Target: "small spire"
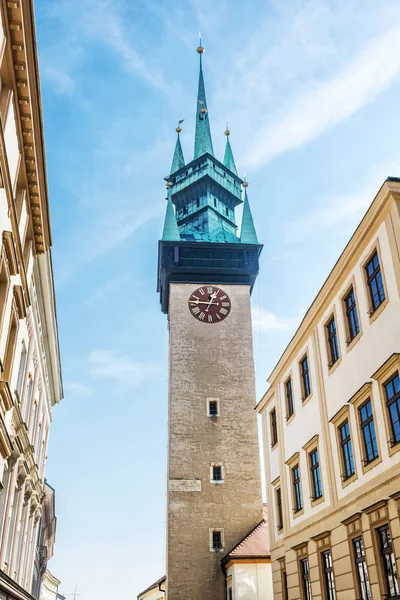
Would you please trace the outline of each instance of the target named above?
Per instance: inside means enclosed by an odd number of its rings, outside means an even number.
[[[164,241],[180,241],[180,236],[176,219],[174,209],[172,202],[171,191],[172,184],[168,181],[167,186],[168,193],[167,204],[162,239]]]
[[[244,177],[243,186],[245,190],[244,199],[244,203],[242,221],[240,241],[243,243],[254,244],[258,244],[258,240],[250,207],[248,199],[247,191],[248,183],[245,176]]]
[[[200,56],[200,65],[198,91],[196,113],[196,126],[194,152],[194,159],[195,159],[207,153],[214,155],[209,122],[206,97],[202,65],[202,55],[204,54],[205,50],[201,43],[201,34],[200,37],[200,44],[197,51]]]
[[[172,162],[170,173],[171,175],[186,165],[185,164],[180,138],[180,133],[182,129],[180,125],[183,123],[184,119],[178,121],[178,127],[176,128],[177,136],[176,144]]]
[[[230,131],[227,124],[227,126],[225,132],[224,132],[226,136],[226,145],[223,163],[228,169],[236,175],[237,175],[237,171],[230,142],[229,138],[230,134]]]

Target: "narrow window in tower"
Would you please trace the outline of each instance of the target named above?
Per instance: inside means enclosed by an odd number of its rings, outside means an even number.
[[[221,464],[213,464],[211,467],[211,481],[214,483],[222,483],[224,480],[223,468]]]
[[[229,210],[227,206],[226,209],[226,216],[229,216]]]
[[[188,212],[188,208],[187,206],[188,205],[184,206],[183,211],[184,214],[187,214]]]
[[[207,402],[207,415],[210,417],[218,417],[219,415],[219,400],[217,399],[208,399]]]
[[[210,544],[211,548],[209,548],[213,551],[221,551],[223,548],[223,530],[211,530],[210,535]]]
[[[197,198],[196,203],[196,207],[199,208],[200,204],[200,200],[201,199]]]
[[[214,199],[214,205],[216,208],[217,205],[217,201],[215,197]]]

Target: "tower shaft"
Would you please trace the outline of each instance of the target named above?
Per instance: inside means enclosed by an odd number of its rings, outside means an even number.
[[[258,453],[257,420],[254,412],[255,396],[250,301],[250,285],[224,285],[223,289],[229,296],[232,307],[229,316],[221,323],[210,325],[194,319],[188,308],[188,299],[199,284],[172,284],[170,290],[169,315],[170,343],[169,428],[167,529],[167,578],[168,600],[224,600],[224,577],[220,564],[222,557],[261,520],[262,507]],[[213,531],[222,531],[222,548],[218,550],[211,548]],[[212,482],[214,464],[221,466],[223,482]],[[209,400],[217,402],[219,416],[209,416]]]

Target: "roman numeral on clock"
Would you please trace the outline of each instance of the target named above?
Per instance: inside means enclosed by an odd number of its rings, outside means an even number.
[[[210,285],[206,284],[201,287],[199,287],[192,292],[188,299],[188,309],[197,320],[206,324],[217,324],[229,316],[231,309],[231,301],[227,293],[216,285]]]

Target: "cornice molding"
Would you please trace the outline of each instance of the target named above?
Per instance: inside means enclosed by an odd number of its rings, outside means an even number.
[[[25,172],[27,184],[27,193],[32,221],[32,225],[35,243],[35,254],[43,254],[51,245],[51,236],[49,214],[43,126],[35,29],[33,5],[31,0],[17,1],[1,0],[5,19],[4,26],[6,37],[11,41],[6,46],[12,68],[12,88],[14,92],[16,119],[21,142],[22,168]]]

